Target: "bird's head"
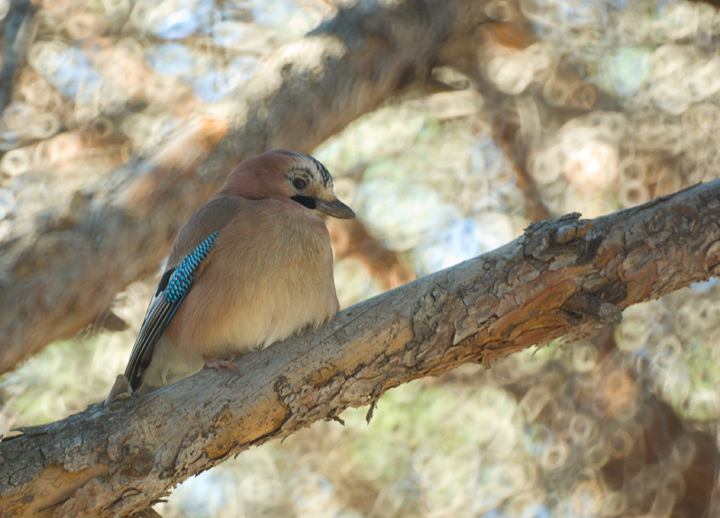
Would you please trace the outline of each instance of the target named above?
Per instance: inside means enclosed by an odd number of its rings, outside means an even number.
[[[289,198],[322,216],[327,215],[342,219],[355,218],[353,210],[338,199],[333,192],[333,180],[327,169],[312,156],[292,151],[282,150],[274,150],[254,157],[243,162],[231,173],[218,194],[240,195],[252,199],[258,199],[281,196]]]

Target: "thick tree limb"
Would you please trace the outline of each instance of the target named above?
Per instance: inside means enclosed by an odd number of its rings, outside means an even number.
[[[289,148],[308,151],[409,84],[426,77],[444,43],[455,32],[466,33],[479,22],[485,1],[462,0],[410,1],[370,5],[362,2],[321,26],[303,40],[283,48],[266,60],[265,68],[221,111],[191,124],[167,139],[153,155],[115,171],[110,177],[79,191],[42,214],[26,215],[30,228],[20,228],[0,244],[0,373],[10,370],[20,361],[42,349],[48,342],[75,334],[105,312],[118,291],[156,269],[182,223],[205,202],[239,161],[272,148]]]
[[[241,373],[205,371],[155,393],[120,402],[108,410],[97,405],[57,423],[23,430],[23,435],[0,442],[0,516],[122,516],[147,508],[177,483],[250,447],[274,438],[287,436],[317,420],[335,418],[343,409],[376,401],[386,390],[413,379],[438,374],[466,362],[489,362],[525,347],[563,337],[568,340],[586,336],[603,324],[619,322],[621,309],[720,273],[720,183],[720,179],[635,208],[593,220],[579,220],[576,214],[532,225],[522,237],[491,253],[405,285],[346,310],[318,331],[238,360]]]

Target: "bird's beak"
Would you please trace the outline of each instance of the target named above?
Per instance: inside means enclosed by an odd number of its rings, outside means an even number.
[[[315,198],[316,204],[316,210],[317,210],[330,216],[341,219],[351,219],[355,217],[355,214],[353,210],[338,199],[332,202],[327,202],[318,198]]]

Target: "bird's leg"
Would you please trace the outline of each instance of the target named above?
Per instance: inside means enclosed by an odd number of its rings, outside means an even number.
[[[103,407],[110,407],[113,403],[130,398],[133,392],[129,381],[123,374],[118,375],[109,395],[103,404]]]
[[[223,368],[234,370],[239,376],[241,374],[237,366],[233,363],[236,358],[240,356],[240,354],[234,354],[227,358],[223,358],[208,356],[203,355],[204,365],[205,363],[205,368],[214,368],[221,372]]]

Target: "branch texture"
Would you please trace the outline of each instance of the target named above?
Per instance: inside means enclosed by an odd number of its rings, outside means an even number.
[[[533,344],[543,345],[559,337],[569,340],[586,336],[604,324],[619,322],[624,307],[654,298],[720,273],[720,183],[719,179],[637,207],[594,220],[582,220],[575,214],[532,225],[521,237],[498,250],[421,279],[347,309],[320,330],[237,360],[241,374],[208,370],[154,393],[120,402],[108,409],[97,406],[53,424],[22,430],[23,434],[0,442],[0,516],[125,516],[149,507],[176,484],[250,447],[289,434],[318,420],[336,418],[343,409],[375,402],[385,391],[413,379],[441,373],[467,361],[485,364]]]

